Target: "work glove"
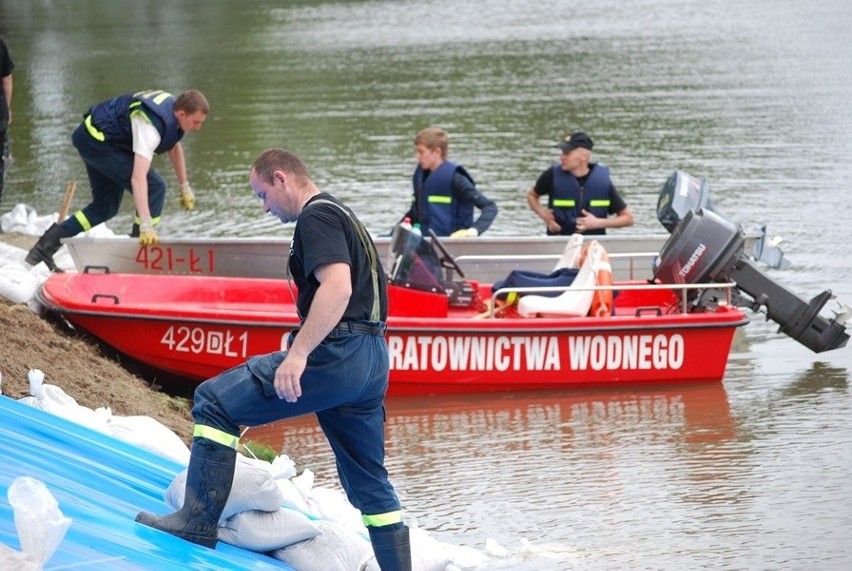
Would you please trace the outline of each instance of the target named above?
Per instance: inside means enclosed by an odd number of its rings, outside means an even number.
[[[149,220],[141,222],[139,226],[139,241],[140,245],[145,246],[154,245],[159,243],[159,237],[153,226],[152,222]]]
[[[460,229],[454,232],[450,236],[450,238],[476,238],[479,234],[476,228],[471,227],[466,229]]]
[[[180,204],[185,210],[190,211],[194,209],[195,196],[188,182],[187,182],[180,185]]]

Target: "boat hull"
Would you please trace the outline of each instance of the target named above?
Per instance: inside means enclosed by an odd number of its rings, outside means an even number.
[[[422,300],[429,295],[392,287],[387,337],[391,364],[389,394],[412,395],[709,382],[722,380],[735,329],[749,321],[740,310],[730,307],[707,313],[664,312],[659,300],[673,297],[667,290],[642,297],[625,290],[615,299],[624,298],[615,315],[607,318],[485,318],[473,312],[455,316],[437,299],[432,311]],[[289,333],[299,324],[286,284],[280,280],[103,274],[55,274],[39,289],[38,298],[45,306],[128,356],[156,370],[192,382],[200,382],[244,361],[248,356],[285,349]],[[428,315],[410,317],[413,306]],[[400,299],[410,299],[408,307]]]
[[[141,247],[134,238],[98,238],[79,236],[63,240],[78,271],[98,269],[115,273],[160,274],[262,278],[285,278],[290,240],[262,238],[206,239],[165,239],[155,246]],[[568,236],[512,237],[484,237],[474,239],[442,238],[441,242],[463,268],[467,278],[490,284],[504,278],[512,270],[521,267],[525,270],[546,273],[552,270],[568,241]],[[630,235],[613,234],[595,237],[612,257],[611,262],[615,280],[646,279],[652,277],[652,260],[668,238],[668,234]],[[389,237],[377,237],[375,242],[387,271],[393,266]],[[639,252],[644,255],[620,258],[618,254]]]

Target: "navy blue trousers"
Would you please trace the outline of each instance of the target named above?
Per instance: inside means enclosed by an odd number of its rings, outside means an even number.
[[[335,454],[338,474],[349,501],[364,514],[377,514],[400,510],[400,504],[384,466],[384,428],[385,418],[384,399],[388,382],[389,360],[384,336],[335,331],[311,353],[301,380],[302,396],[294,403],[279,399],[274,390],[274,373],[287,354],[281,351],[257,356],[201,384],[195,391],[195,401],[192,413],[196,423],[213,427],[235,436],[239,435],[241,426],[256,426],[314,412]]]
[[[108,142],[100,142],[91,137],[82,122],[72,134],[72,141],[84,162],[92,190],[92,201],[82,209],[82,213],[91,228],[114,217],[118,212],[125,191],[132,192],[131,179],[133,169],[134,153],[118,149]],[[160,217],[165,200],[166,186],[164,178],[151,168],[148,172],[148,203],[152,218]],[[60,224],[69,235],[74,235],[86,229],[74,215]]]

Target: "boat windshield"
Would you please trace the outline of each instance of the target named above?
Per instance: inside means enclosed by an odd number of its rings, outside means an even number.
[[[393,258],[393,265],[389,279],[392,284],[419,290],[440,293],[446,293],[442,272],[441,264],[430,239],[424,239],[417,229],[397,224],[394,230],[391,241],[391,251]]]

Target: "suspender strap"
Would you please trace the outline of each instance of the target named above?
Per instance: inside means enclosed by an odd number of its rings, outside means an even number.
[[[380,283],[378,275],[378,256],[376,251],[370,240],[367,232],[362,223],[351,215],[349,211],[338,203],[325,199],[319,199],[309,203],[309,206],[322,203],[332,205],[339,209],[346,215],[359,238],[367,254],[370,264],[373,289],[373,302],[371,312],[370,321],[381,321],[380,302]]]

